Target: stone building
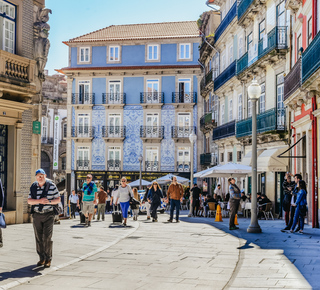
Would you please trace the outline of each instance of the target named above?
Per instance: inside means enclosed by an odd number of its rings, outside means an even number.
[[[60,70],[68,77],[68,105],[67,159],[67,172],[71,177],[71,188],[79,188],[88,173],[92,174],[95,180],[112,187],[119,182],[121,175],[127,176],[129,182],[139,178],[140,159],[142,163],[142,178],[151,180],[169,173],[190,177],[191,159],[194,155],[194,171],[198,170],[197,152],[202,150],[199,139],[192,148],[189,139],[191,132],[198,134],[198,92],[200,71],[198,46],[200,41],[199,33],[196,21],[181,22],[126,25],[114,25],[64,42],[69,46],[69,66]]]
[[[40,165],[41,139],[40,141],[41,93],[42,82],[44,78],[43,71],[46,61],[49,47],[48,32],[50,28],[47,23],[49,10],[44,8],[45,0],[0,0],[0,11],[1,34],[0,43],[0,177],[4,186],[5,198],[4,211],[6,211],[6,219],[8,223],[21,223],[28,220],[27,207],[27,199],[30,185],[34,180],[34,172]]]

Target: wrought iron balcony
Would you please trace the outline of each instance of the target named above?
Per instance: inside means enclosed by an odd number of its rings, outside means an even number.
[[[41,139],[41,143],[46,144],[53,144],[54,143],[54,139],[51,137],[42,137]]]
[[[212,161],[212,157],[211,155],[213,154],[209,153],[202,153],[204,154],[200,154],[200,165],[210,165]]]
[[[157,139],[163,139],[164,135],[164,126],[140,126],[140,137],[146,139],[146,138]]]
[[[224,19],[222,20],[220,24],[217,28],[215,32],[215,42],[217,42],[220,37],[232,21],[236,16],[237,14],[237,1],[235,1],[235,2],[231,8],[228,12]]]
[[[217,140],[232,136],[236,135],[235,134],[235,120],[234,120],[230,122],[229,122],[217,127],[218,128],[213,129],[212,135],[212,139],[215,140]]]
[[[95,103],[95,94],[93,93],[72,93],[72,104],[77,105],[94,105]]]
[[[77,170],[89,170],[90,168],[90,161],[88,160],[77,160]]]
[[[180,172],[190,172],[191,163],[189,162],[187,162],[177,161],[177,171]]]
[[[126,136],[126,127],[124,126],[102,126],[102,137],[105,138],[117,138],[124,139]]]
[[[213,112],[208,112],[210,113],[205,113],[200,119],[200,130],[203,131],[207,131],[213,129],[215,127],[216,123],[213,117],[215,115],[211,113]]]
[[[200,83],[201,94],[202,93],[209,92],[213,87],[213,69],[211,69],[202,79]]]
[[[107,162],[107,166],[108,170],[119,171],[121,171],[121,161],[119,160],[108,160]]]
[[[159,171],[159,162],[157,161],[145,161],[145,171]]]
[[[202,37],[202,41],[199,51],[200,49],[200,60],[202,63],[204,59],[210,54],[212,50],[212,46],[214,45],[214,36],[208,36],[206,37]]]
[[[197,93],[195,92],[173,92],[172,95],[172,103],[197,103]]]
[[[238,7],[237,12],[238,21],[240,22],[245,14],[246,14],[247,11],[251,5],[255,0],[243,0],[239,3]]]
[[[71,131],[71,137],[78,138],[92,138],[94,137],[95,129],[94,127],[90,126],[72,126]]]
[[[125,105],[126,103],[126,93],[103,93],[102,96],[102,100],[103,104],[116,105]]]
[[[284,81],[284,100],[285,100],[294,92],[301,86],[301,58],[299,58],[299,59],[288,74],[288,75],[285,76]]]
[[[262,58],[262,57],[270,52],[275,49],[287,49],[287,27],[283,26],[275,26],[267,35],[267,43],[264,42],[264,39],[259,40],[258,47],[258,59]]]
[[[304,83],[315,71],[319,69],[320,65],[320,55],[319,51],[320,43],[320,34],[318,31],[318,33],[314,38],[308,47],[302,55],[302,83]]]
[[[140,95],[140,103],[143,104],[162,104],[164,101],[164,93],[162,92],[141,92]]]
[[[236,73],[237,75],[244,71],[248,66],[248,52],[247,52],[241,56],[237,61],[236,69]]]
[[[264,133],[272,131],[285,131],[285,108],[277,109],[274,108],[257,115],[257,133]],[[252,134],[252,117],[236,122],[236,138],[247,136]]]
[[[214,88],[215,92],[217,90],[229,80],[234,76],[235,76],[236,72],[236,61],[234,61],[215,79],[214,84]]]
[[[171,128],[171,132],[172,138],[187,138],[188,141],[189,139],[189,137],[192,132],[195,134],[196,134],[196,127],[194,126],[183,126],[185,127],[179,126],[172,126]]]

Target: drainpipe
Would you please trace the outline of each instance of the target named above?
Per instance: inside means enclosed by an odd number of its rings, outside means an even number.
[[[217,12],[220,10],[215,8],[211,6],[210,7],[209,0],[207,0],[206,3],[207,6],[211,9]]]

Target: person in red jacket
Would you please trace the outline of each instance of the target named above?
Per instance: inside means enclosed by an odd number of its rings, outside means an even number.
[[[167,194],[167,201],[168,203],[170,199],[170,218],[168,221],[168,222],[172,222],[173,220],[174,209],[176,208],[176,222],[179,222],[179,216],[180,206],[180,202],[182,202],[183,194],[183,188],[181,184],[177,182],[177,177],[175,176],[172,177],[172,182],[168,189]]]

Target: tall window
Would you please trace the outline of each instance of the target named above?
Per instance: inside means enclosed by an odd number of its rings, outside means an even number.
[[[225,116],[224,118],[225,114],[224,115],[225,111],[224,113],[225,110],[225,106],[223,103],[221,106],[221,124],[224,124],[225,122]]]
[[[159,169],[159,163],[158,148],[156,147],[146,147],[146,155],[145,170],[148,171],[158,171]]]
[[[297,45],[296,50],[297,48],[296,55],[296,59],[298,60],[300,56],[300,49],[302,46],[302,42],[301,33],[297,38]]]
[[[120,60],[120,56],[119,51],[120,50],[119,46],[110,46],[109,49],[109,61],[118,61]]]
[[[213,120],[214,118],[215,122],[217,122],[219,118],[219,98],[216,94],[214,97],[214,101],[213,110],[214,115]]]
[[[78,136],[81,137],[89,137],[89,131],[90,119],[89,114],[78,114]]]
[[[259,111],[260,113],[265,112],[265,83],[263,83],[262,85],[261,83],[261,88],[260,103],[260,109]]]
[[[109,147],[108,154],[108,161],[111,160],[121,160],[121,148],[117,146],[113,147]]]
[[[226,66],[226,59],[225,52],[224,52],[221,57],[222,62],[221,65],[221,71],[223,72],[225,70]]]
[[[283,1],[278,5],[277,6],[277,10],[276,8],[277,16],[277,26],[285,26],[285,1]]]
[[[179,59],[190,59],[191,57],[191,45],[189,44],[180,44],[179,47]]]
[[[89,96],[90,90],[90,81],[79,81],[79,103],[82,104],[90,104],[90,94]]]
[[[263,38],[265,34],[265,19],[261,21],[259,25],[259,40],[263,39]]]
[[[283,100],[284,94],[284,77],[282,72],[281,74],[277,75],[277,125],[284,125],[284,121],[285,111]]]
[[[1,0],[0,3],[0,24],[3,28],[2,29],[2,36],[0,39],[0,45],[1,43],[0,49],[2,49],[13,54],[15,53],[15,43],[16,11],[16,6],[9,3]]]
[[[233,119],[233,103],[232,98],[229,102],[229,121],[232,121]]]
[[[186,171],[190,171],[190,147],[178,147],[177,154],[178,154],[177,159],[177,171],[181,172]]]
[[[79,146],[77,152],[77,167],[80,169],[88,169],[89,167],[89,160],[90,148],[85,146]]]
[[[42,137],[42,143],[46,143],[47,142],[48,132],[48,126],[47,117],[43,116],[42,119],[42,129],[41,133]]]
[[[67,138],[67,123],[64,123],[63,126],[63,134],[62,138],[65,139]]]
[[[248,110],[247,108],[248,117],[249,119],[252,115],[252,103],[250,99],[248,99]]]
[[[158,94],[159,92],[159,80],[147,80],[146,85],[147,93],[146,98],[146,102],[149,103],[160,103],[160,94]]]
[[[80,50],[79,57],[79,62],[89,62],[90,58],[90,48],[88,47],[80,47],[79,50]]]
[[[193,101],[191,91],[191,79],[179,79],[179,98],[180,98],[179,102],[182,103],[192,103]]]
[[[121,82],[119,81],[109,81],[109,100],[107,100],[111,103],[115,103],[120,104],[121,102],[121,95],[120,97],[121,91]]]
[[[119,137],[121,134],[121,127],[120,129],[121,123],[121,114],[109,114],[108,118],[109,128],[108,133],[110,138],[111,137]]]
[[[229,66],[233,61],[233,46],[231,45],[229,49]]]
[[[159,60],[159,45],[148,45],[148,55],[147,59],[150,60]]]
[[[243,53],[244,55],[243,48],[243,37],[240,37],[239,40],[239,58],[242,57]]]
[[[238,120],[242,120],[243,118],[243,105],[242,98],[242,94],[239,94],[238,97]]]
[[[310,17],[308,21],[308,32],[307,41],[308,45],[311,43],[312,39],[312,17]]]

